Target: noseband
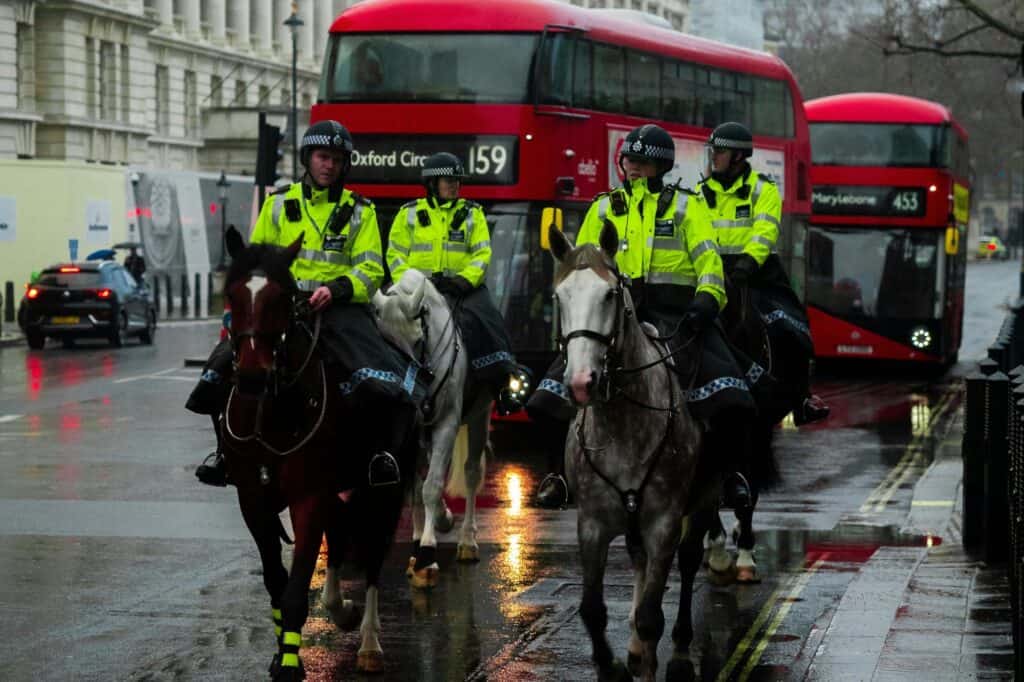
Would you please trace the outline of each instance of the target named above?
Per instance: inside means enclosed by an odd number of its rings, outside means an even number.
[[[559,328],[557,338],[559,352],[562,357],[563,361],[567,360],[568,343],[574,339],[581,338],[586,338],[596,341],[605,347],[605,352],[602,359],[602,370],[597,389],[597,394],[605,401],[610,400],[612,389],[611,373],[617,369],[611,366],[618,357],[621,342],[620,338],[626,316],[633,314],[633,309],[626,307],[624,292],[629,280],[614,269],[616,284],[612,292],[615,299],[615,313],[613,327],[610,333],[605,334],[586,328],[573,330],[563,336],[561,332],[560,311],[556,316],[556,322]]]

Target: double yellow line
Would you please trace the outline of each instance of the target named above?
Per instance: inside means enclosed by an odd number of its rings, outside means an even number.
[[[769,642],[813,576],[830,555],[826,551],[814,563],[801,573],[790,578],[772,592],[753,623],[716,678],[716,682],[727,682],[750,650],[750,655],[746,663],[739,672],[737,679],[741,682],[745,681],[756,666]],[[768,624],[762,635],[758,636],[766,622]]]
[[[868,497],[860,507],[860,513],[879,513],[884,511],[895,493],[917,467],[925,463],[925,446],[935,426],[951,406],[955,392],[951,389],[945,393],[929,416],[928,422],[915,432],[900,460]]]

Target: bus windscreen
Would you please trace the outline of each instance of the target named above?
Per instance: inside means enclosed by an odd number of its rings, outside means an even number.
[[[946,157],[944,150],[944,127],[933,125],[834,123],[811,123],[810,127],[812,156],[812,162],[817,165],[881,167],[939,167],[945,165]]]
[[[526,103],[529,99],[530,75],[539,36],[515,33],[493,34],[458,33],[393,33],[389,34],[355,34],[333,35],[327,64],[331,77],[323,79],[322,102],[372,101],[390,102]]]

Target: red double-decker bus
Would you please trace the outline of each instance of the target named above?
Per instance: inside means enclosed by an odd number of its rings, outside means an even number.
[[[313,121],[332,118],[343,122],[353,133],[356,150],[348,183],[376,202],[384,226],[403,202],[422,195],[420,166],[427,155],[444,150],[462,157],[469,174],[462,195],[483,203],[490,223],[493,254],[487,282],[506,319],[518,357],[536,370],[543,370],[554,349],[551,294],[552,265],[542,228],[553,214],[561,216],[564,232],[574,235],[592,197],[618,183],[617,151],[629,130],[652,120],[668,129],[676,141],[676,165],[669,177],[692,187],[700,180],[704,143],[713,127],[728,119],[746,123],[756,136],[755,168],[773,176],[781,189],[786,216],[779,247],[799,288],[803,281],[803,243],[809,211],[810,144],[801,96],[790,71],[777,57],[700,39],[658,25],[655,18],[624,12],[585,9],[546,0],[367,0],[344,11],[333,24]]]
[[[806,298],[817,357],[868,358],[946,364],[956,361],[962,334],[969,192],[967,134],[945,107],[934,102],[892,94],[852,93],[808,101],[805,106],[812,138],[812,219],[808,237]]]

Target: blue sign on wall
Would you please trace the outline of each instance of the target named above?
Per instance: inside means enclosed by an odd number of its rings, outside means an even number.
[[[77,258],[79,240],[74,238],[69,238],[68,243],[70,255],[70,260],[74,262]]]

